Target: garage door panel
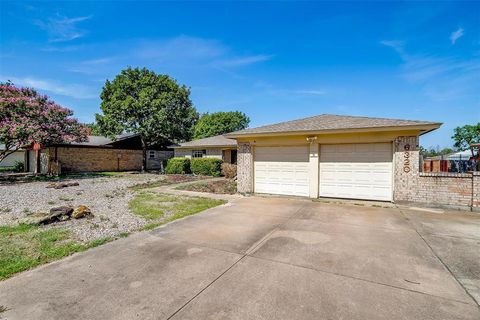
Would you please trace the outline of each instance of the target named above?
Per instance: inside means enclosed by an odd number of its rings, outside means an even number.
[[[322,145],[320,149],[320,167],[319,190],[320,196],[328,197],[351,198],[391,201],[392,197],[392,147],[390,143],[378,143],[374,144],[354,144],[332,145]]]
[[[305,146],[296,146],[294,147],[257,147],[255,150],[254,175],[255,179],[255,192],[260,193],[266,193],[286,195],[309,196],[309,182],[308,165],[309,159],[308,148]]]

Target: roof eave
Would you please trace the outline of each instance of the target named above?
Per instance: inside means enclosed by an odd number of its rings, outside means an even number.
[[[237,147],[236,143],[235,145],[206,145],[188,146],[172,146],[172,148],[177,149],[191,149],[210,148],[233,148]]]
[[[233,139],[245,138],[264,137],[284,136],[307,135],[345,133],[370,132],[398,131],[417,130],[421,131],[423,135],[424,134],[431,131],[438,129],[443,123],[432,123],[430,124],[418,125],[396,126],[377,127],[363,128],[352,128],[338,129],[316,130],[288,131],[277,132],[255,133],[233,133],[225,134],[225,137]]]

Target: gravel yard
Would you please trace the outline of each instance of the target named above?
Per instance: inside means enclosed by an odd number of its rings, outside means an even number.
[[[122,233],[134,231],[148,224],[147,220],[130,212],[128,208],[129,201],[134,197],[135,191],[128,188],[134,185],[145,183],[152,183],[164,180],[166,185],[177,181],[165,181],[170,177],[154,174],[130,174],[126,173],[109,177],[100,176],[90,176],[73,178],[64,181],[73,182],[78,182],[79,186],[72,186],[61,189],[46,188],[51,181],[40,182],[18,183],[6,185],[0,185],[0,225],[15,225],[29,214],[40,212],[48,212],[51,208],[65,205],[75,207],[81,205],[85,205],[91,208],[94,218],[73,220],[55,223],[44,227],[58,226],[69,230],[75,240],[88,241],[102,238],[116,236]]]

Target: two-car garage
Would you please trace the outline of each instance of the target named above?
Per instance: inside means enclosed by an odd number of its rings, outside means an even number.
[[[321,144],[318,149],[319,157],[310,157],[310,145],[294,146],[282,146],[254,147],[254,192],[285,195],[306,196],[311,195],[311,179],[318,180],[318,196],[323,197],[392,201],[393,154],[391,141],[384,143],[336,144]],[[311,164],[312,159],[318,163]],[[312,169],[318,165],[318,170]]]
[[[441,123],[437,122],[358,116],[323,114],[304,118],[271,124],[253,128],[248,128],[227,134],[226,137],[236,139],[239,152],[237,178],[237,190],[241,193],[265,193],[286,195],[307,196],[311,198],[323,197],[388,201],[405,198],[405,193],[409,193],[409,183],[418,172],[418,153],[419,137],[440,127]]]

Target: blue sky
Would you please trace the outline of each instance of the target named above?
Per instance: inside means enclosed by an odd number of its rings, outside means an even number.
[[[124,66],[145,67],[171,76],[191,88],[193,102],[199,111],[240,110],[249,115],[254,126],[326,113],[428,120],[445,122],[441,129],[422,137],[421,144],[425,146],[450,146],[453,127],[480,122],[480,2],[197,2],[117,1],[11,2],[1,1],[0,81],[11,80],[18,85],[35,87],[59,103],[72,109],[81,121],[92,122],[100,104],[99,94],[106,79],[112,79]]]

